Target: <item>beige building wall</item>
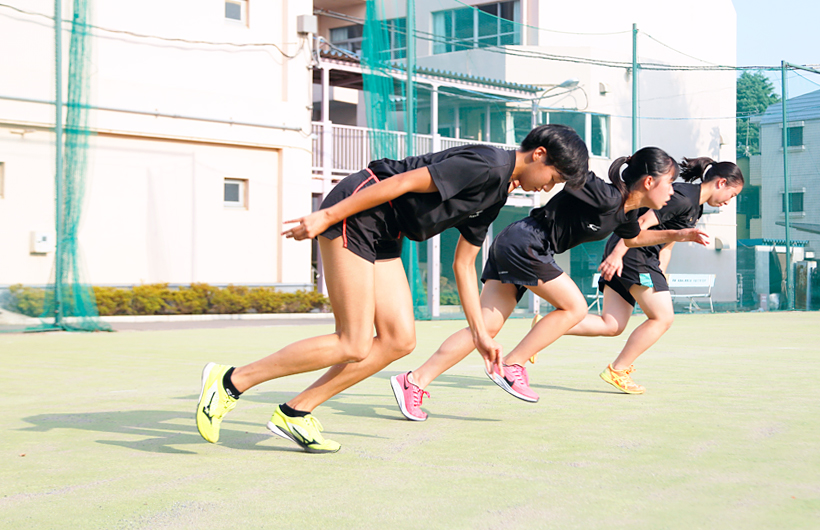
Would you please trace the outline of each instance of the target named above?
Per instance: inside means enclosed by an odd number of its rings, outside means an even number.
[[[296,31],[296,16],[313,14],[311,3],[294,0],[254,2],[244,21],[226,20],[224,0],[166,2],[153,0],[132,4],[104,0],[94,3],[89,87],[91,135],[85,213],[79,238],[89,281],[94,284],[135,284],[143,282],[268,284],[273,283],[310,284],[310,242],[285,241],[280,235],[283,221],[307,214],[311,211],[310,178],[310,42]],[[30,232],[53,230],[54,218],[54,43],[53,28],[40,16],[0,14],[0,48],[17,50],[16,54],[0,54],[4,82],[0,88],[0,159],[4,174],[0,213],[0,284],[47,284],[54,253],[30,254]],[[247,206],[239,209],[222,204],[225,178],[247,181]],[[26,10],[52,16],[53,1],[28,1]],[[67,81],[69,35],[64,33],[64,95]],[[64,19],[71,19],[71,2],[63,1]],[[208,43],[260,44],[266,46],[235,46]],[[122,32],[150,35],[158,38],[135,37]]]

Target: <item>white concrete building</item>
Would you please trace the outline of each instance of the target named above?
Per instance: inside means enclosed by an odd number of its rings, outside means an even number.
[[[297,32],[297,16],[312,14],[311,3],[294,0],[249,1],[221,0],[166,2],[151,0],[134,4],[109,1],[93,2],[90,77],[91,102],[88,182],[80,243],[90,283],[123,285],[155,282],[233,284],[312,284],[310,244],[281,239],[282,221],[310,213],[310,94],[311,40]],[[55,79],[53,1],[10,2],[25,12],[0,6],[0,161],[2,172],[0,199],[0,284],[46,284],[53,265],[53,252],[34,252],[30,242],[33,233],[54,233]],[[66,83],[71,23],[63,23],[63,76]],[[71,1],[63,1],[64,20],[72,20]]]

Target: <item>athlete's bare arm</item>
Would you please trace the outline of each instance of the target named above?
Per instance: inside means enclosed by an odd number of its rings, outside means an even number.
[[[623,240],[626,246],[632,248],[636,247],[657,245],[672,242],[694,242],[705,246],[709,244],[708,234],[700,229],[694,228],[677,230],[642,230],[639,235],[634,238]]]
[[[607,282],[614,276],[621,276],[623,268],[623,258],[629,247],[627,247],[623,240],[619,240],[612,252],[603,260],[598,269]],[[648,210],[645,214],[640,217],[638,221],[641,230],[645,230],[660,223],[654,210]]]
[[[453,265],[457,287],[462,306],[472,334],[475,346],[484,359],[488,373],[493,373],[493,364],[496,364],[496,371],[503,375],[502,358],[502,348],[488,333],[483,319],[479,293],[477,288],[478,280],[476,272],[475,261],[480,248],[470,243],[460,235],[456,248]]]
[[[288,238],[293,238],[297,240],[310,239],[320,234],[333,225],[352,215],[385,203],[407,193],[433,193],[438,191],[427,167],[423,167],[399,174],[368,187],[355,194],[348,197],[328,208],[317,211],[303,217],[285,222],[286,223],[299,223],[281,233]]]

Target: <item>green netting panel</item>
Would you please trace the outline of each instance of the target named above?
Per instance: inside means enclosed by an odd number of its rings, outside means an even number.
[[[391,32],[396,30],[388,10],[397,8],[390,2],[368,0],[362,52],[363,77],[371,153],[372,159],[389,158],[398,159],[413,154],[413,141],[407,142],[407,134],[399,135],[397,131],[414,131],[416,118],[414,90],[410,90],[408,98],[407,84],[401,77],[403,70],[392,63]],[[424,318],[428,316],[424,275],[419,262],[419,243],[405,240],[402,259],[411,289],[416,318]],[[405,57],[412,64],[412,57]],[[413,3],[407,2],[411,7]]]
[[[93,289],[84,279],[84,271],[78,238],[85,193],[89,130],[88,125],[89,75],[91,52],[91,37],[89,25],[89,0],[74,0],[69,52],[68,83],[66,103],[66,120],[64,132],[63,171],[55,179],[57,245],[53,273],[53,282],[47,286],[44,297],[44,310],[41,316],[42,324],[27,329],[31,331],[57,329],[76,331],[90,331],[111,330],[110,326],[100,321]]]

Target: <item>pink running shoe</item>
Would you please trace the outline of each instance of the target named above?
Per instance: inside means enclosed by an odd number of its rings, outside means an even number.
[[[424,395],[430,398],[430,394],[408,380],[409,371],[407,373],[396,376],[390,378],[392,388],[397,402],[402,413],[407,419],[415,421],[425,421],[428,415],[420,409]]]
[[[493,382],[512,395],[522,400],[533,403],[538,401],[539,397],[529,386],[529,377],[526,368],[520,365],[515,364],[513,365],[504,365],[504,376],[502,377],[498,372],[494,371],[492,375],[488,373],[487,374]]]

